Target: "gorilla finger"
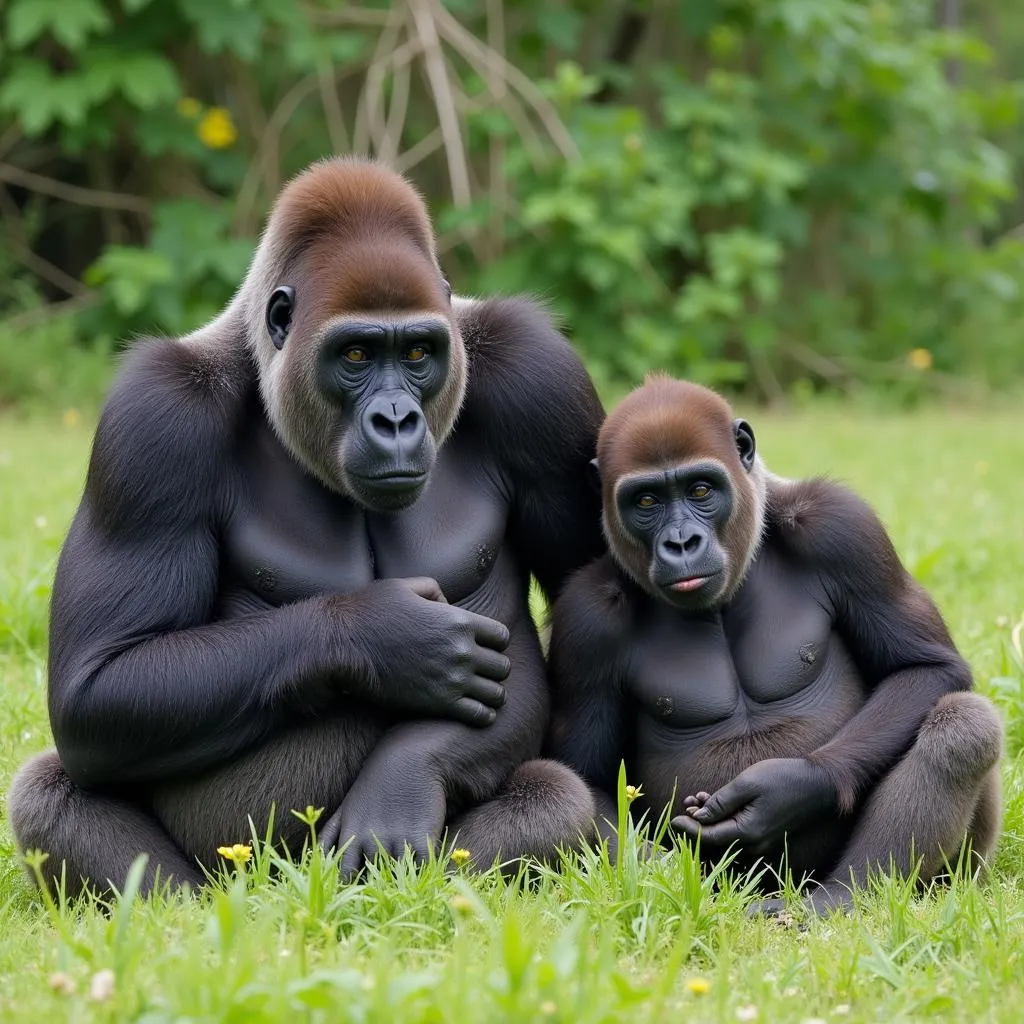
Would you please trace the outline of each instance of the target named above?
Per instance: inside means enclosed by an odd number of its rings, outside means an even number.
[[[485,647],[479,647],[475,654],[475,670],[478,675],[499,683],[505,682],[511,670],[511,660],[504,655]]]
[[[341,820],[342,822],[341,810],[339,809],[326,821],[323,827],[318,833],[318,841],[321,848],[324,853],[329,853],[337,846],[341,830]]]
[[[475,676],[468,682],[465,696],[475,700],[495,710],[502,707],[507,701],[507,690],[502,684],[479,676]]]
[[[734,780],[706,798],[701,806],[693,815],[696,820],[704,824],[711,824],[728,817],[747,804],[752,796],[751,790],[745,782]]]
[[[353,881],[362,869],[364,861],[363,848],[362,843],[354,836],[344,853],[339,868],[340,875],[346,881]]]
[[[479,727],[485,727],[493,723],[496,718],[496,711],[474,699],[469,697],[463,697],[456,700],[452,706],[452,717],[469,725]]]
[[[508,645],[510,638],[510,633],[508,627],[496,620],[467,611],[469,625],[473,628],[478,644],[502,652]]]
[[[419,865],[425,864],[429,859],[432,848],[432,845],[428,837],[425,836],[420,839],[408,843],[412,850],[414,862]]]
[[[446,598],[438,582],[430,577],[414,577],[403,580],[413,593],[428,600],[440,603],[448,603]]]
[[[702,845],[706,844],[716,846],[727,845],[742,839],[738,823],[733,820],[728,820],[711,826],[701,826],[691,818],[684,815],[672,819],[672,826],[692,839],[699,839]]]

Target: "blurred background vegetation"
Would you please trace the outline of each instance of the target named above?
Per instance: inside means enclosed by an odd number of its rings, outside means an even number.
[[[818,392],[870,392],[909,402],[929,393],[990,395],[1024,378],[1024,130],[1020,123],[1024,87],[1013,75],[1024,66],[1024,6],[995,0],[402,0],[0,0],[0,406],[87,406],[101,398],[119,347],[142,332],[183,332],[215,314],[243,276],[268,205],[284,181],[311,161],[332,152],[373,153],[410,175],[431,202],[445,271],[462,294],[527,290],[547,297],[602,387],[624,387],[655,366],[774,402]]]

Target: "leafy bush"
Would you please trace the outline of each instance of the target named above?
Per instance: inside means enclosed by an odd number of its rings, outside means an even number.
[[[417,0],[349,6],[323,0],[7,0],[0,62],[0,242],[9,241],[14,264],[0,293],[0,316],[47,302],[71,303],[80,338],[126,337],[141,331],[183,332],[213,315],[243,275],[265,211],[284,179],[331,150],[375,153],[412,176],[432,201],[445,267],[462,292],[529,290],[547,296],[603,384],[622,385],[655,366],[776,397],[791,389],[890,381],[911,389],[965,374],[1000,383],[1019,370],[1018,348],[1024,320],[1024,241],[998,235],[1000,216],[1014,198],[1013,165],[992,138],[1008,136],[1024,92],[990,71],[991,52],[975,38],[936,31],[932,2],[912,0],[720,0],[676,5],[510,2],[490,5]],[[953,87],[945,71],[951,59],[971,69],[967,85]]]

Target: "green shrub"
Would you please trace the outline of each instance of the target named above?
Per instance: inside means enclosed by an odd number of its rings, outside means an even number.
[[[42,299],[70,298],[88,308],[73,321],[78,339],[191,329],[221,307],[243,274],[267,207],[281,184],[310,161],[335,150],[373,151],[408,172],[430,198],[448,274],[461,292],[532,291],[549,299],[603,386],[622,387],[655,366],[766,396],[866,383],[902,394],[923,392],[964,375],[996,386],[1020,375],[1024,241],[999,232],[1014,195],[1012,160],[995,143],[1014,129],[1024,91],[992,70],[990,50],[973,37],[936,31],[931,0],[723,0],[667,5],[509,0],[505,5],[368,3],[356,7],[314,0],[7,0],[0,60],[0,185],[7,200],[0,241],[9,241],[15,267],[0,295],[0,319]],[[952,59],[968,69],[964,85],[953,87],[945,70]],[[55,354],[71,336],[63,326],[48,342]],[[447,87],[438,86],[436,56],[441,55]],[[25,371],[0,387],[14,394]]]

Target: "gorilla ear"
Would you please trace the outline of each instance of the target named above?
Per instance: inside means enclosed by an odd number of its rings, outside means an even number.
[[[601,488],[601,477],[598,459],[595,458],[589,461],[589,474],[592,485],[600,492]]]
[[[750,471],[753,466],[756,450],[756,445],[753,430],[747,422],[741,419],[736,419],[733,424],[736,444],[741,463],[746,471]]]
[[[266,309],[266,325],[271,339],[278,350],[282,349],[290,329],[295,300],[295,289],[289,286],[283,286],[274,290],[271,296]]]

